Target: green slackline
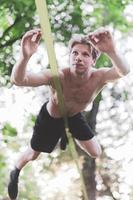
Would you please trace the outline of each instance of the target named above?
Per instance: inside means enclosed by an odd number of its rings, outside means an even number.
[[[65,107],[64,100],[62,93],[62,89],[61,84],[59,79],[59,75],[58,70],[56,58],[54,49],[52,33],[51,32],[51,28],[49,20],[47,7],[46,0],[35,0],[37,9],[39,15],[41,28],[42,32],[42,36],[45,42],[48,54],[50,66],[53,77],[53,81],[56,89],[59,102],[59,110],[62,117],[63,115],[64,121],[66,134],[68,138],[69,142],[69,149],[74,160],[76,164],[78,172],[79,172],[81,180],[83,193],[84,195],[85,200],[88,200],[88,198],[85,184],[82,172],[79,165],[78,158],[78,154],[76,150],[75,144],[71,135],[69,132],[68,125],[68,121],[67,119]]]

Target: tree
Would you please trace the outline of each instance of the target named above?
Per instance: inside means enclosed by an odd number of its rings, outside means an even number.
[[[35,25],[34,13],[36,8],[35,5],[34,1],[25,1],[21,0],[17,2],[14,0],[11,2],[1,0],[0,11],[0,25],[1,23],[0,46],[1,50],[0,57],[0,72],[1,80],[2,83],[7,83],[8,79],[9,81],[9,76],[11,73],[12,68],[15,63],[15,60],[13,52],[13,46],[15,42],[18,42],[24,33],[26,31],[34,27]]]

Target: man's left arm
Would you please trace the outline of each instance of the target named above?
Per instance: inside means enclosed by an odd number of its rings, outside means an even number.
[[[127,63],[124,57],[117,51],[111,34],[108,30],[104,29],[100,29],[89,35],[89,38],[92,43],[95,47],[95,48],[103,53],[104,53],[111,59],[112,63],[112,67],[110,68],[103,68],[104,76],[104,78],[106,82],[111,81],[113,81],[123,76],[127,75],[130,71],[129,65]]]

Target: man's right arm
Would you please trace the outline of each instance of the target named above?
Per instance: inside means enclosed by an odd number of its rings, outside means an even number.
[[[33,30],[29,31],[24,35],[22,39],[21,46],[20,58],[16,64],[14,66],[11,75],[11,82],[16,85],[21,86],[33,86],[33,87],[37,86],[50,84],[51,80],[51,74],[49,70],[45,70],[40,72],[40,73],[35,74],[35,73],[28,72],[26,69],[27,64],[30,58],[36,51],[38,47],[41,35],[40,30]]]
[[[20,59],[13,68],[11,75],[11,82],[16,85],[19,86],[29,86],[34,87],[43,85],[47,85],[51,84],[51,82],[52,78],[50,70],[46,69],[42,71],[37,73],[29,72],[26,70],[26,66],[28,62],[28,60],[20,58]]]
[[[26,73],[26,67],[29,60],[30,59],[22,58],[22,56],[20,56],[20,58],[16,64],[14,66],[12,70],[11,76],[10,81],[11,79],[11,83],[18,85],[21,85],[24,81],[25,83]]]

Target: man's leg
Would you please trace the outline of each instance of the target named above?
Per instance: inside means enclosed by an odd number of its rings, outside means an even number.
[[[19,174],[22,168],[30,161],[34,160],[39,156],[40,152],[36,151],[34,151],[30,146],[20,157],[15,167],[16,168],[12,170],[10,174],[10,180],[8,186],[8,193],[10,198],[12,199],[16,199],[18,192],[18,182]]]
[[[101,148],[98,142],[97,141],[95,135],[92,139],[88,140],[82,140],[84,141],[80,140],[77,140],[76,138],[76,142],[81,148],[82,149],[88,154],[92,157],[95,158],[100,156],[102,152]]]

